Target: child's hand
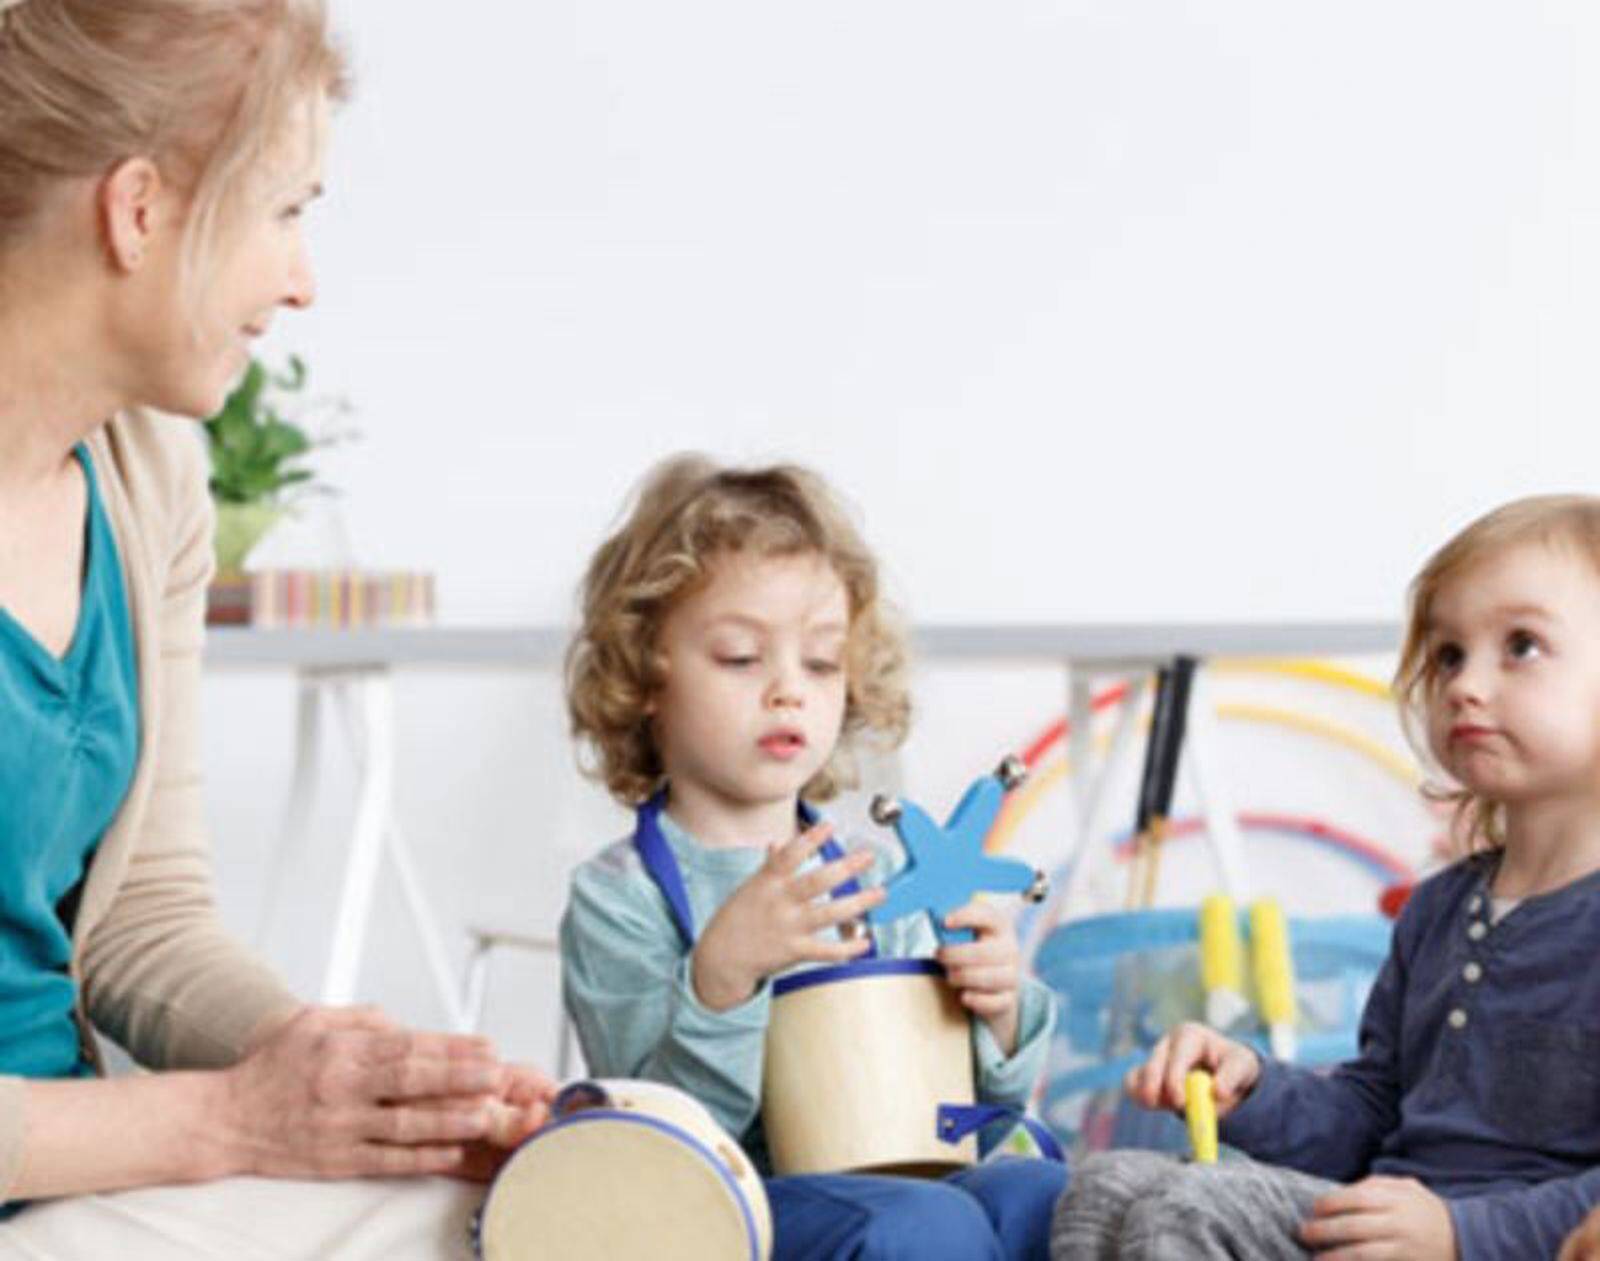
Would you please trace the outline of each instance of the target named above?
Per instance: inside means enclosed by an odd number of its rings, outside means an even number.
[[[1600,1261],[1600,1208],[1595,1208],[1564,1241],[1557,1261]]]
[[[1313,1205],[1313,1216],[1300,1228],[1301,1241],[1318,1256],[1318,1261],[1350,1261],[1364,1257],[1395,1257],[1413,1261],[1456,1261],[1457,1251],[1452,1221],[1444,1201],[1415,1179],[1374,1175],[1324,1196]]]
[[[1135,1101],[1149,1109],[1165,1108],[1181,1114],[1185,1111],[1185,1078],[1191,1069],[1202,1068],[1212,1072],[1218,1119],[1227,1116],[1249,1093],[1260,1076],[1260,1060],[1252,1049],[1220,1034],[1204,1024],[1186,1021],[1160,1039],[1144,1064],[1129,1071],[1124,1088]]]
[[[975,941],[941,947],[935,956],[946,969],[946,977],[965,1007],[986,1022],[1002,1052],[1008,1057],[1015,1052],[1018,1032],[1021,954],[1011,917],[990,902],[975,899],[946,917],[945,926],[951,929],[972,928]]]
[[[861,849],[801,874],[800,868],[831,834],[831,826],[823,822],[785,843],[771,847],[764,865],[728,898],[708,923],[692,955],[693,986],[702,1003],[713,1010],[726,1010],[747,1000],[766,977],[802,961],[843,962],[867,951],[871,940],[865,933],[850,940],[829,940],[818,934],[859,918],[887,896],[879,886],[846,897],[821,900],[837,886],[869,869],[873,853]]]

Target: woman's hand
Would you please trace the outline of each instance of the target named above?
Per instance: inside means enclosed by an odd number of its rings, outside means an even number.
[[[451,1172],[469,1181],[489,1182],[523,1141],[539,1130],[549,1119],[552,1104],[560,1086],[555,1081],[533,1066],[521,1064],[507,1065],[504,1081],[498,1093],[489,1103],[489,1129],[484,1138],[467,1145],[460,1165]],[[449,1106],[449,1101],[441,1101],[440,1106]]]
[[[822,823],[769,850],[766,862],[727,899],[711,919],[694,950],[692,961],[693,986],[702,1003],[713,1010],[726,1010],[748,1000],[765,978],[799,962],[843,962],[866,952],[871,940],[866,934],[847,940],[832,940],[819,934],[858,919],[887,896],[879,886],[843,898],[824,898],[839,885],[865,872],[873,863],[870,850],[858,850],[801,874],[800,867],[831,836],[831,825]]]
[[[1212,1073],[1218,1119],[1226,1116],[1246,1098],[1260,1077],[1260,1059],[1250,1047],[1225,1037],[1206,1025],[1187,1021],[1160,1039],[1144,1064],[1129,1071],[1124,1083],[1128,1095],[1147,1109],[1166,1108],[1182,1115],[1185,1109],[1185,1077],[1191,1069],[1202,1068]]]
[[[1021,952],[1011,918],[991,902],[975,899],[946,917],[945,926],[951,929],[971,928],[976,936],[973,942],[942,946],[936,956],[945,969],[947,979],[966,1009],[986,1022],[1002,1052],[1008,1057],[1015,1053],[1018,1035]]]
[[[283,1177],[341,1177],[455,1172],[461,1167],[469,1145],[487,1138],[492,1121],[490,1103],[506,1093],[508,1070],[497,1062],[487,1038],[405,1030],[374,1009],[307,1007],[288,1020],[257,1036],[245,1058],[223,1073],[218,1123],[229,1156],[230,1172]]]
[[[1322,1261],[1360,1261],[1389,1258],[1399,1261],[1456,1261],[1457,1251],[1452,1220],[1444,1201],[1416,1179],[1372,1176],[1321,1197],[1313,1207],[1313,1215],[1300,1229],[1301,1240]]]

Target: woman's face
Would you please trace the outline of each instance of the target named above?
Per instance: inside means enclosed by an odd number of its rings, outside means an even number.
[[[305,308],[314,300],[315,287],[302,227],[303,210],[320,193],[328,109],[321,95],[309,97],[262,160],[227,213],[210,258],[203,261],[193,301],[185,291],[181,271],[182,223],[189,207],[175,205],[169,228],[153,246],[144,296],[153,308],[142,321],[130,320],[138,360],[148,369],[133,391],[135,402],[183,415],[203,418],[217,411],[249,362],[254,341],[267,331],[280,307]]]

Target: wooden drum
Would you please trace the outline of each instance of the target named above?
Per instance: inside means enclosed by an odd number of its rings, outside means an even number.
[[[765,1053],[762,1115],[768,1146],[777,1175],[854,1171],[940,1176],[977,1160],[975,1137],[950,1145],[938,1136],[937,1108],[945,1104],[973,1105],[975,1094],[970,1021],[934,959],[871,959],[791,974],[775,980]]]
[[[550,1122],[524,1142],[502,1168],[490,1188],[473,1230],[482,1261],[572,1261],[577,1258],[647,1258],[651,1261],[768,1261],[772,1236],[770,1212],[760,1178],[741,1149],[694,1099],[672,1087],[645,1081],[608,1079],[573,1083],[558,1095]]]

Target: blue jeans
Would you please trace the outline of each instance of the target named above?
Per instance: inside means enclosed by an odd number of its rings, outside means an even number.
[[[1052,1211],[1067,1182],[1066,1166],[1052,1161],[1007,1157],[965,1169],[938,1181],[861,1174],[801,1175],[769,1179],[766,1188],[774,1220],[773,1261],[1042,1261],[1047,1261]]]

